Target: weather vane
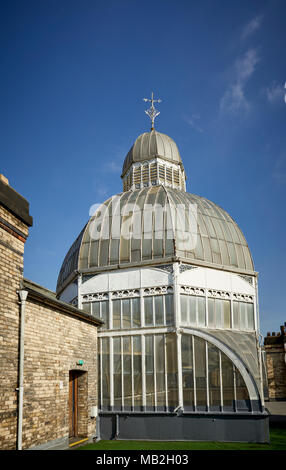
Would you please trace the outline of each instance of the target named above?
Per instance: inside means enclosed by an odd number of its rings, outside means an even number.
[[[155,101],[153,91],[151,94],[151,99],[144,98],[143,101],[148,102],[152,103],[151,104],[150,108],[147,110],[145,110],[145,112],[149,117],[151,120],[151,130],[154,130],[154,121],[156,117],[161,113],[155,108],[154,103],[159,103],[163,100],[159,99],[156,100]]]

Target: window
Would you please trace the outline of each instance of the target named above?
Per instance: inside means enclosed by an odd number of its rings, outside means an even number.
[[[122,403],[122,376],[121,372],[122,368],[121,363],[121,339],[120,337],[118,338],[113,338],[113,377],[114,399],[114,405],[115,409],[121,409]]]
[[[102,378],[101,387],[101,403],[103,408],[107,408],[110,402],[110,381],[109,374],[110,366],[109,368],[110,355],[109,342],[109,338],[101,338],[101,369],[102,373],[101,374]]]
[[[173,294],[166,294],[168,295],[148,296],[144,297],[144,308],[145,322],[145,326],[151,326],[158,325],[171,324],[173,320]]]
[[[133,328],[140,327],[141,323],[140,306],[140,298],[138,297],[131,298],[117,299],[112,300],[113,322],[113,329],[128,329]]]
[[[124,394],[124,408],[131,408],[132,404],[132,376],[131,361],[132,357],[131,350],[131,337],[130,336],[126,337],[123,337],[123,374],[124,380],[123,384]]]
[[[153,339],[153,335],[149,335],[145,337],[145,362],[146,384],[146,407],[155,407],[154,384],[154,356]]]
[[[231,315],[230,300],[216,299],[208,298],[208,326],[211,328],[226,328],[226,329],[231,327]]]
[[[235,329],[246,330],[254,330],[254,305],[251,303],[242,302],[234,301],[233,304],[233,326]]]
[[[102,325],[101,329],[109,329],[109,303],[108,299],[103,301],[99,301],[93,302],[91,304],[91,309],[92,315],[96,316],[104,321],[104,325]]]
[[[220,363],[219,350],[214,346],[208,343],[208,370],[209,392],[209,405],[211,410],[217,410],[221,404],[221,398],[220,375]]]
[[[198,409],[205,410],[207,405],[207,400],[206,377],[206,345],[204,340],[195,336],[194,340],[195,354],[195,371],[196,391],[196,395],[197,401],[196,399]]]
[[[183,398],[184,406],[186,410],[193,409],[194,405],[194,386],[193,363],[193,347],[192,343],[193,337],[190,335],[182,335],[182,341],[181,345],[182,355],[182,370],[183,392]]]
[[[133,379],[134,401],[134,409],[137,410],[142,406],[142,355],[141,336],[134,336],[133,339]]]
[[[181,294],[180,298],[181,300],[181,320],[183,324],[191,325],[196,326],[206,326],[206,316],[205,297],[199,297],[188,295]]]
[[[165,364],[164,341],[165,343],[164,335],[155,335],[155,359],[156,381],[156,399],[157,409],[165,407],[166,403],[166,399],[165,376]]]

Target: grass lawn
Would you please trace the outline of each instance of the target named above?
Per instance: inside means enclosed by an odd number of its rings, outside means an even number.
[[[119,450],[117,451],[126,450],[204,450],[281,450],[286,450],[286,429],[276,428],[270,428],[270,444],[238,443],[206,442],[196,442],[190,441],[186,442],[144,441],[114,441],[110,440],[108,441],[102,440],[97,443],[89,444],[77,448],[74,450]]]

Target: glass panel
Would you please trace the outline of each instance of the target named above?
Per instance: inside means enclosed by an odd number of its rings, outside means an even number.
[[[140,313],[140,298],[138,297],[139,298],[134,298],[131,300],[132,304],[132,326],[135,327],[140,327],[141,320]]]
[[[237,409],[240,410],[244,410],[246,409],[250,411],[250,403],[248,391],[243,378],[238,369],[235,366],[236,387],[236,391]]]
[[[182,342],[181,346],[182,354],[182,368],[183,390],[183,401],[184,407],[194,407],[194,385],[193,368],[192,345],[192,335],[182,335]]]
[[[203,297],[199,297],[197,298],[198,306],[198,325],[201,326],[205,326],[206,322],[206,313],[205,302],[205,298]]]
[[[131,316],[130,303],[130,299],[122,299],[122,310],[123,328],[129,329],[131,326]]]
[[[121,313],[121,300],[119,299],[115,299],[117,300],[113,300],[112,304],[113,310],[113,328],[116,329],[120,329],[121,327],[121,319],[120,321]]]
[[[196,325],[197,322],[196,317],[196,297],[194,296],[189,296],[189,317],[190,325]]]
[[[121,338],[113,338],[113,359],[114,387],[114,407],[119,408],[121,408],[122,404],[122,392],[121,369]]]
[[[100,316],[100,302],[93,302],[92,305],[92,314],[97,317],[99,318]]]
[[[202,244],[201,237],[198,233],[197,236],[196,240],[197,242],[195,248],[195,255],[197,259],[199,259],[203,260],[204,258],[204,254]]]
[[[233,301],[233,326],[235,329],[239,329],[239,302]]]
[[[218,348],[208,343],[208,362],[209,384],[209,404],[211,409],[219,407],[221,403],[220,390],[220,373],[219,356],[219,352]]]
[[[234,410],[234,384],[233,365],[231,361],[225,354],[221,353],[222,373],[222,377],[223,399],[223,405],[225,409],[229,409]]]
[[[249,303],[250,304],[246,304],[247,314],[247,329],[249,330],[253,330],[254,328],[254,305]]]
[[[223,307],[223,312],[224,328],[230,328],[230,301],[228,300],[224,300],[222,301]]]
[[[226,242],[219,240],[219,242],[222,258],[222,263],[228,266],[230,263],[227,248]]]
[[[124,388],[124,407],[131,407],[132,405],[132,386],[131,363],[131,337],[124,337],[123,340],[123,366]]]
[[[153,325],[153,299],[150,295],[150,297],[144,297],[144,304],[145,320],[145,324],[146,326]]]
[[[230,264],[234,266],[238,266],[238,262],[234,245],[233,243],[228,243],[228,249],[230,257]]]
[[[155,307],[155,324],[158,325],[162,325],[164,322],[164,312],[163,301],[163,297],[162,295],[160,296],[156,296],[154,297]]]
[[[133,369],[134,391],[134,405],[135,409],[142,406],[142,357],[141,340],[141,336],[133,336]]]
[[[109,345],[109,338],[103,338],[101,339],[102,343],[102,404],[104,408],[108,407],[110,404],[110,384],[109,369],[110,371],[109,362],[110,358]]]
[[[213,328],[215,327],[215,320],[214,313],[215,315],[214,308],[214,299],[210,299],[209,297],[208,302],[208,327]]]
[[[146,407],[155,407],[154,392],[154,361],[153,340],[153,336],[149,335],[145,337],[145,360],[146,382]]]
[[[222,300],[218,299],[215,299],[215,327],[218,328],[222,328],[223,326],[223,315],[222,304]]]
[[[109,301],[107,300],[101,302],[101,318],[105,323],[106,324],[102,327],[105,329],[109,329]]]
[[[157,402],[157,406],[162,407],[166,405],[165,377],[165,363],[164,340],[164,335],[156,335],[155,338],[156,362],[156,384]]]
[[[177,357],[176,336],[169,334],[166,337],[166,348],[167,362],[166,366],[167,372],[167,380],[168,402],[168,408],[175,409],[178,405],[178,395],[177,372]]]
[[[180,296],[181,304],[181,322],[184,324],[188,324],[188,313],[189,297],[186,295],[181,294]]]
[[[90,313],[91,311],[91,303],[89,302],[85,303],[83,303],[82,306],[82,310],[86,312],[86,313]]]
[[[164,296],[165,298],[165,302],[166,320],[166,324],[169,325],[173,323],[174,322],[173,307],[173,296],[172,294],[168,294]]]
[[[247,315],[246,308],[246,304],[241,302],[239,303],[240,313],[240,329],[242,330],[246,330],[247,325],[246,322],[246,313]]]
[[[204,340],[195,336],[194,340],[195,354],[195,369],[196,389],[197,407],[206,409],[207,403],[206,377],[206,344]]]

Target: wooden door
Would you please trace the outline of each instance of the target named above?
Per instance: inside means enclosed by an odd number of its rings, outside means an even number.
[[[77,436],[78,418],[78,375],[77,371],[70,371],[69,374],[69,437],[72,437]]]

